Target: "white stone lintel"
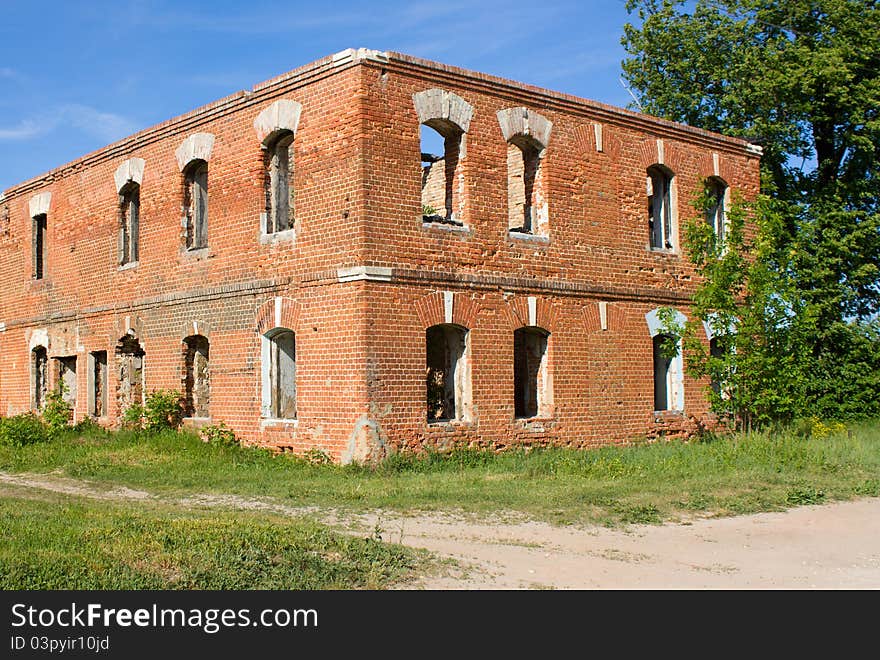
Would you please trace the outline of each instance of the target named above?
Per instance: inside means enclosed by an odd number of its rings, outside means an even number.
[[[389,282],[392,278],[392,268],[373,266],[355,266],[351,267],[341,268],[337,270],[337,278],[340,283],[356,281],[378,281]]]

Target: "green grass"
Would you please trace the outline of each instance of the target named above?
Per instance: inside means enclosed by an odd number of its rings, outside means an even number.
[[[141,503],[127,505],[85,500],[16,488],[0,490],[0,589],[379,589],[410,576],[423,559],[422,554],[369,537],[358,538],[330,531],[323,525],[277,517],[227,512],[194,512],[175,507]]]
[[[517,511],[532,518],[558,523],[652,523],[694,515],[725,515],[782,509],[795,505],[880,495],[880,423],[858,425],[827,437],[806,437],[793,431],[722,438],[693,443],[672,442],[581,451],[565,449],[521,450],[494,454],[488,451],[460,450],[447,454],[397,455],[375,470],[352,466],[316,465],[288,456],[273,456],[264,450],[216,447],[185,433],[90,435],[15,448],[0,446],[0,472],[59,472],[68,476],[108,484],[120,484],[169,497],[203,492],[277,498],[282,504],[358,511],[377,507],[402,512],[440,510],[490,515]]]

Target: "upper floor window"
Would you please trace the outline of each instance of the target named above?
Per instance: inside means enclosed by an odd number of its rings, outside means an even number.
[[[196,250],[207,247],[208,241],[208,162],[211,157],[216,137],[210,133],[198,132],[188,136],[175,151],[178,166],[183,176],[183,213],[184,241],[186,250]]]
[[[279,99],[264,108],[254,120],[254,127],[263,151],[263,163],[264,179],[263,183],[264,203],[261,218],[261,233],[267,236],[293,229],[295,216],[294,159],[294,142],[302,112],[302,105],[291,99]],[[291,232],[283,236],[293,236]]]
[[[46,274],[46,257],[48,233],[47,228],[47,219],[51,202],[52,193],[47,191],[33,195],[30,199],[28,205],[32,231],[32,277],[37,280],[43,279]]]
[[[461,204],[461,183],[460,151],[463,134],[455,125],[439,120],[433,120],[421,126],[421,160],[422,164],[421,199],[423,222],[438,222],[457,225],[462,225],[460,210]]]
[[[653,165],[647,169],[647,190],[649,229],[650,245],[651,249],[665,249],[670,250],[674,248],[673,232],[674,228],[673,199],[672,188],[673,174],[669,169],[661,165]]]
[[[128,181],[119,192],[119,208],[118,212],[119,222],[119,260],[121,266],[139,261],[139,231],[140,209],[140,185],[134,181]]]
[[[500,126],[507,145],[508,228],[511,235],[522,234],[547,235],[549,218],[544,167],[544,158],[553,123],[541,115],[524,107],[501,110],[497,114]]]
[[[725,201],[727,190],[727,186],[723,180],[713,176],[706,179],[706,221],[713,228],[717,241],[722,241],[725,235],[726,224]]]
[[[540,217],[543,199],[540,145],[526,136],[517,136],[508,142],[507,150],[508,194],[508,222],[510,231],[531,234],[538,233],[538,229],[544,219]]]
[[[35,216],[32,219],[33,253],[33,275],[34,279],[42,279],[45,275],[45,257],[47,233],[47,214],[43,213]]]
[[[457,94],[444,90],[435,88],[413,94],[413,101],[420,125],[421,173],[421,195],[422,221],[428,223],[433,222],[460,226],[464,225],[465,193],[465,178],[463,165],[466,155],[466,138],[474,108]]]
[[[265,185],[266,221],[265,233],[269,234],[287,230],[293,228],[295,213],[295,194],[293,182],[294,170],[294,133],[289,130],[280,130],[266,146],[265,167]]]
[[[118,260],[121,266],[137,263],[139,258],[140,191],[140,187],[144,176],[145,161],[140,158],[129,158],[118,166],[114,173],[114,182],[119,196],[117,210],[117,223],[119,228],[118,239]]]
[[[184,181],[185,185],[184,202],[186,225],[186,249],[198,249],[207,247],[208,207],[208,163],[200,158],[190,162],[184,171]]]

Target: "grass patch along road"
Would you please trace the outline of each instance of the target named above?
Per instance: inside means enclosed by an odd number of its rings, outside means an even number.
[[[259,449],[215,446],[183,433],[136,434],[126,433],[74,436],[19,448],[0,447],[0,472],[54,473],[111,487],[125,486],[165,497],[212,494],[267,498],[284,505],[357,512],[377,508],[396,512],[435,511],[470,513],[487,516],[516,512],[544,522],[600,524],[654,523],[696,515],[723,515],[779,510],[798,505],[880,495],[880,423],[860,425],[826,437],[808,437],[792,432],[739,436],[692,443],[673,442],[580,451],[564,449],[503,452],[467,450],[421,456],[395,456],[375,470],[360,467],[314,464],[287,455],[276,456]]]
[[[360,538],[334,532],[325,526],[299,519],[246,512],[190,510],[156,502],[118,502],[98,501],[18,487],[1,486],[0,499],[0,589],[380,589],[409,578],[424,559],[423,554],[370,537]]]

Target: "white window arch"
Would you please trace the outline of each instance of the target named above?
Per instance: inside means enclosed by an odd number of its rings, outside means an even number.
[[[661,319],[659,309],[654,309],[646,314],[646,320],[652,340],[652,348],[654,391],[654,411],[672,410],[677,411],[684,411],[684,370],[681,338],[677,338],[678,350],[676,356],[669,358],[663,354],[663,342],[669,337]],[[681,312],[674,310],[674,323],[682,328],[687,319]]]
[[[289,328],[275,327],[261,335],[262,381],[262,416],[267,419],[295,420],[297,416],[296,365],[296,342],[295,333]]]

